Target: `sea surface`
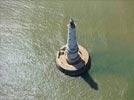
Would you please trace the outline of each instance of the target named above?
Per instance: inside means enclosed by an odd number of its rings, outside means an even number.
[[[134,100],[134,0],[0,0],[0,100]],[[66,45],[67,35],[67,26],[68,22],[71,17],[74,18],[77,25],[77,37],[78,43],[85,47],[90,54],[92,61],[91,65],[91,69],[86,73],[79,77],[72,77],[65,75],[59,71],[56,67],[55,61],[56,57],[56,53],[62,45]]]

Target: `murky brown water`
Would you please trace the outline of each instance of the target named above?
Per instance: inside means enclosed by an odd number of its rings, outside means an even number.
[[[82,0],[84,1],[76,0],[68,1],[64,0],[60,1],[60,0],[51,1],[47,0],[0,0],[0,100],[133,100],[134,98],[133,91],[134,93],[134,52],[133,54],[134,48],[134,2],[131,0],[127,1],[123,0],[113,0],[109,1],[103,0],[90,1]],[[91,52],[92,58],[92,65],[91,69],[87,74],[80,77],[69,77],[58,71],[55,65],[55,59],[56,53],[60,47],[66,43],[66,35],[67,29],[66,25],[70,17],[72,17],[75,19],[77,26],[77,30],[78,42],[85,47]]]

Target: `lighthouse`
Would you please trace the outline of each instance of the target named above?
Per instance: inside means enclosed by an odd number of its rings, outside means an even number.
[[[77,62],[80,58],[78,52],[79,50],[77,41],[76,36],[76,29],[73,19],[70,19],[70,21],[68,25],[67,24],[68,28],[68,32],[67,45],[67,50],[66,51],[67,55],[67,59],[68,63],[72,64]]]
[[[57,54],[56,59],[56,64],[58,69],[64,73],[71,76],[78,76],[85,72],[89,69],[91,64],[91,60],[90,56],[88,52],[85,48],[78,44],[76,34],[76,26],[73,19],[70,19],[68,26],[67,24],[68,29],[67,38],[67,44],[61,47]]]

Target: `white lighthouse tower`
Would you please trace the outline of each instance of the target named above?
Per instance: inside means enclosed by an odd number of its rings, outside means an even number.
[[[66,50],[67,54],[67,61],[71,64],[73,64],[77,62],[80,58],[78,52],[79,50],[76,37],[76,29],[73,19],[70,19],[70,23],[68,25],[68,33],[67,46],[67,52]]]
[[[91,60],[89,55],[86,49],[83,47],[79,45],[78,46],[76,35],[76,26],[73,20],[74,19],[70,19],[70,21],[68,25],[68,31],[67,44],[65,46],[61,47],[58,53],[57,54],[56,62],[58,69],[68,75],[75,76],[76,76],[80,75],[86,71],[90,68]]]

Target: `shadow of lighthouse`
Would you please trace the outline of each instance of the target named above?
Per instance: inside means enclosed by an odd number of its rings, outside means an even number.
[[[89,55],[89,60],[86,66],[88,66],[85,68],[89,68],[85,71],[86,72],[82,74],[81,77],[86,83],[87,81],[87,83],[92,89],[96,90],[100,89],[98,87],[98,85],[94,80],[88,71],[89,69],[90,71],[91,65],[91,57]]]
[[[98,85],[94,80],[91,75],[87,72],[86,72],[81,75],[81,76],[85,82],[87,82],[90,87],[95,90],[98,90]]]

